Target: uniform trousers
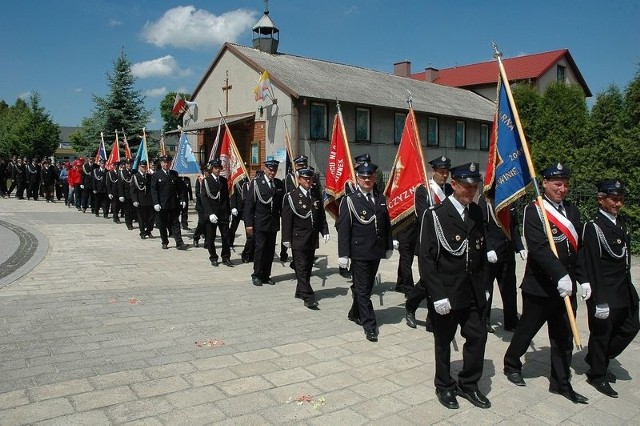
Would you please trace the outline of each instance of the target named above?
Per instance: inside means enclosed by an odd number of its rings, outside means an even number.
[[[226,260],[230,259],[230,247],[228,239],[229,238],[228,231],[228,222],[224,222],[220,221],[214,224],[207,220],[206,227],[206,238],[209,257],[210,261],[218,260],[215,244],[216,231],[219,230],[222,244],[221,254],[222,260]]]
[[[610,360],[621,354],[637,335],[640,328],[638,303],[630,307],[616,308],[611,308],[608,319],[598,319],[594,317],[595,309],[595,303],[588,303],[588,321],[590,332],[586,360],[590,367],[586,374],[590,380],[597,383],[604,381]]]
[[[180,208],[180,221],[183,228],[186,229],[188,228],[188,214],[189,208],[188,203],[186,203],[184,208]]]
[[[533,338],[546,321],[550,345],[550,360],[551,368],[550,387],[556,390],[563,390],[568,388],[569,384],[573,345],[569,320],[563,299],[559,297],[544,297],[523,293],[523,310],[510,344],[504,356],[504,369],[505,373],[522,372],[522,363],[520,359],[527,351]],[[576,299],[571,297],[574,313],[576,308]]]
[[[41,182],[37,181],[35,182],[31,182],[28,184],[27,191],[27,198],[33,198],[33,200],[38,200],[40,183]]]
[[[229,242],[231,247],[234,247],[235,238],[235,234],[238,228],[241,219],[239,215],[234,216],[232,215],[230,224],[229,229]]]
[[[253,235],[250,235],[245,232],[246,239],[241,256],[243,261],[247,261],[249,262],[253,261],[254,257],[255,247],[255,240]]]
[[[252,276],[260,278],[263,281],[267,281],[271,276],[271,272],[275,249],[277,232],[257,231],[254,228],[254,238],[255,246],[253,256],[254,264],[254,268]]]
[[[127,227],[132,227],[134,217],[133,214],[133,209],[132,200],[129,198],[125,198],[125,201],[121,203],[121,210],[123,211]]]
[[[114,196],[110,201],[111,210],[113,214],[113,221],[115,222],[120,220],[120,215],[122,204],[119,200],[118,197]]]
[[[470,307],[458,309],[452,309],[449,314],[445,315],[434,314],[432,319],[433,325],[435,360],[435,370],[434,384],[437,390],[455,390],[456,383],[450,373],[451,343],[456,333],[458,325],[460,326],[460,334],[465,340],[463,347],[463,366],[458,375],[458,384],[464,391],[473,391],[477,389],[477,384],[482,375],[483,369],[485,348],[487,339],[487,332],[483,313],[473,300]]]
[[[82,193],[81,200],[81,206],[83,210],[86,210],[90,205],[92,209],[92,212],[95,204],[95,198],[93,193],[91,189],[86,186],[84,187],[86,188],[81,189]]]
[[[363,329],[367,332],[376,332],[377,328],[377,324],[373,307],[371,300],[371,296],[375,282],[375,278],[379,267],[380,260],[363,260],[351,259],[351,270],[353,283],[352,290],[354,293],[353,305],[349,313],[349,317],[359,318]]]
[[[412,270],[412,266],[414,259],[418,227],[414,225],[411,225],[397,234],[399,259],[396,286],[395,290],[407,294],[414,288],[414,282]]]
[[[168,235],[168,230],[170,227],[172,237],[174,238],[177,246],[181,246],[183,242],[181,234],[179,219],[179,209],[166,209],[162,208],[157,214],[160,234],[162,244],[169,244]]]
[[[428,296],[426,284],[422,279],[419,279],[415,286],[406,293],[407,297],[406,299],[405,306],[406,310],[414,314],[423,300],[427,299],[427,315],[426,320],[427,328],[432,323],[433,311],[433,304],[431,300]]]
[[[93,213],[98,217],[100,208],[104,209],[103,210],[103,217],[107,219],[109,212],[109,201],[107,193],[97,192],[99,193],[94,193],[94,198]]]
[[[490,324],[490,316],[493,296],[494,280],[498,281],[497,282],[502,300],[503,308],[503,324],[505,329],[514,329],[518,321],[517,312],[517,300],[516,277],[515,272],[516,268],[515,259],[504,261],[499,260],[497,263],[489,263],[486,287],[489,292],[489,298],[487,302],[487,311],[486,316],[487,324]]]
[[[310,284],[310,279],[312,271],[315,249],[311,250],[305,249],[292,249],[294,268],[297,280],[297,284],[295,293],[295,297],[304,300],[314,300],[315,298],[314,292]]]
[[[150,235],[154,227],[155,215],[154,211],[153,206],[149,205],[139,205],[137,208],[138,221],[140,233],[140,236],[146,235]]]

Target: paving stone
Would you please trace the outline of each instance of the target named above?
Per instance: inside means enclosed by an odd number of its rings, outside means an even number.
[[[313,379],[315,376],[302,368],[298,367],[293,369],[277,371],[275,372],[264,374],[264,378],[265,378],[277,386],[282,386],[290,384]]]
[[[217,385],[222,391],[231,396],[244,394],[272,388],[273,385],[260,376],[251,376],[218,383]]]
[[[195,388],[191,388],[181,391],[170,393],[166,395],[166,399],[174,406],[178,408],[190,407],[196,405],[217,401],[226,397],[218,388],[212,385],[207,386],[203,386]]]
[[[35,426],[80,426],[89,425],[94,426],[109,425],[113,424],[108,418],[104,412],[96,410],[97,411],[92,411],[67,415],[36,423]]]
[[[10,409],[0,411],[0,418],[2,422],[8,425],[27,424],[33,423],[44,420],[51,419],[73,413],[74,409],[66,398],[56,398],[32,403],[27,405],[23,405]]]
[[[136,383],[130,385],[134,392],[141,398],[146,398],[159,395],[166,394],[182,390],[191,387],[185,380],[180,377],[175,376],[156,380]]]
[[[86,411],[109,406],[129,401],[135,400],[136,396],[128,386],[120,386],[112,388],[99,390],[72,396],[71,400],[78,411]]]
[[[352,409],[369,419],[378,419],[393,413],[399,412],[409,407],[407,404],[389,395],[383,395],[378,397],[369,399],[352,407]]]
[[[154,397],[150,398],[140,399],[120,404],[106,408],[107,416],[116,423],[122,423],[159,415],[173,411],[173,406],[163,397]]]
[[[143,381],[149,380],[149,376],[146,375],[143,370],[128,370],[107,374],[97,375],[88,379],[94,385],[96,389],[102,389],[126,385]]]
[[[30,402],[25,389],[20,390],[2,393],[0,393],[0,410],[3,410],[27,404]]]
[[[27,391],[31,400],[36,401],[61,397],[86,392],[92,391],[93,387],[88,379],[79,379],[65,382],[60,382],[48,385],[39,386],[31,388]]]
[[[187,424],[191,426],[204,425],[208,425],[225,419],[225,414],[213,403],[207,403],[195,406],[176,410],[169,413],[158,416],[164,425],[183,425]]]

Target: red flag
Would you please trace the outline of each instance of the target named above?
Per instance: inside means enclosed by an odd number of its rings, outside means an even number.
[[[112,170],[115,164],[116,166],[119,161],[120,161],[118,136],[116,130],[116,137],[114,142],[112,148],[111,152],[107,160],[105,167],[108,170]]]
[[[128,144],[128,141],[126,135],[123,128],[122,132],[123,134],[123,145],[125,157],[125,159],[130,160],[132,159],[132,156],[130,148]]]
[[[415,208],[415,188],[422,184],[426,184],[427,178],[424,159],[422,153],[421,144],[416,124],[414,110],[410,108],[406,118],[401,140],[398,149],[391,171],[390,177],[384,193],[388,200],[387,204],[392,225],[395,225],[414,212]]]
[[[185,101],[179,94],[180,93],[176,93],[174,104],[172,108],[172,114],[177,117],[184,113],[185,109],[186,102]]]
[[[326,172],[326,179],[324,199],[324,206],[326,210],[332,217],[337,218],[339,211],[339,206],[337,201],[345,192],[345,185],[350,181],[355,183],[355,174],[352,162],[341,112],[339,108],[334,119],[331,144],[329,150],[329,157]]]
[[[248,174],[231,133],[226,123],[224,123],[225,128],[220,151],[220,158],[223,168],[220,174],[226,178],[228,183],[229,195],[233,195],[236,183],[240,182],[244,177],[248,177]]]

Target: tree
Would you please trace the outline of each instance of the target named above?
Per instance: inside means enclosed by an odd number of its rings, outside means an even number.
[[[172,130],[176,130],[180,126],[182,125],[182,121],[181,117],[177,117],[172,114],[172,110],[175,100],[176,92],[169,92],[160,103],[160,113],[164,123],[163,124],[162,131],[165,133]],[[181,96],[185,99],[189,99],[191,95],[186,93],[179,93],[179,96]]]
[[[131,71],[131,64],[128,60],[123,50],[120,55],[113,63],[114,67],[112,73],[107,75],[108,94],[104,97],[93,95],[95,106],[91,116],[83,119],[80,131],[73,135],[73,146],[76,151],[87,154],[91,152],[95,153],[100,142],[100,132],[104,133],[106,146],[110,146],[115,139],[115,131],[120,131],[124,129],[127,134],[129,145],[134,146],[139,144],[142,128],[146,126],[151,116],[151,111],[147,111],[144,106],[145,98],[140,91],[135,89],[134,85],[136,80]]]
[[[537,141],[535,127],[536,118],[539,112],[541,101],[542,100],[540,95],[533,85],[529,84],[518,84],[513,86],[513,96],[516,104],[523,129],[528,143],[532,145]]]

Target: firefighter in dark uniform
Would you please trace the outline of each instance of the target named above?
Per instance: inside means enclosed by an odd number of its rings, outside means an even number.
[[[189,202],[193,202],[193,192],[192,188],[191,179],[187,176],[182,176],[183,184],[183,189],[185,193],[188,203],[184,205],[186,206],[180,208],[180,218],[181,226],[183,230],[190,231],[190,228],[188,226],[188,218]]]
[[[148,165],[147,160],[141,160],[138,165],[138,171],[132,176],[130,185],[131,191],[131,198],[133,207],[137,209],[137,215],[139,227],[139,232],[141,239],[153,238],[152,231],[154,226],[155,216],[153,206],[153,200],[151,194],[151,181],[152,175],[147,171]]]
[[[342,198],[337,226],[338,234],[338,265],[347,269],[350,260],[354,295],[352,306],[347,317],[363,327],[366,339],[375,342],[379,339],[376,320],[371,300],[371,296],[380,261],[384,258],[389,259],[393,252],[393,244],[389,214],[384,195],[374,193],[377,165],[365,162],[355,168],[357,184],[355,191]]]
[[[108,191],[106,182],[107,176],[107,171],[105,168],[106,160],[102,159],[99,162],[100,166],[92,171],[91,176],[91,186],[94,196],[94,201],[93,212],[98,218],[101,206],[103,210],[103,216],[105,219],[108,217],[109,209]]]
[[[432,316],[435,352],[435,379],[436,393],[441,404],[450,409],[459,408],[456,396],[461,396],[480,408],[489,408],[491,404],[478,388],[478,382],[482,376],[487,333],[484,316],[486,303],[484,280],[487,265],[483,223],[481,209],[473,201],[482,180],[477,163],[468,163],[451,169],[453,194],[446,198],[438,205],[425,212],[422,219],[418,261],[421,279],[425,284],[435,312]],[[463,365],[458,374],[457,382],[451,377],[450,368],[451,343],[458,327],[465,340],[463,348]]]
[[[37,201],[39,196],[39,189],[41,180],[39,167],[38,162],[40,161],[36,158],[31,159],[31,164],[26,164],[27,190],[27,199],[31,198],[35,201]]]
[[[82,190],[81,199],[81,203],[82,211],[84,214],[90,205],[93,213],[95,213],[95,198],[94,194],[92,190],[92,175],[94,168],[94,160],[92,157],[88,157],[82,166],[81,171],[81,180],[80,187]]]
[[[16,198],[20,199],[20,200],[24,199],[24,193],[26,186],[26,168],[23,162],[22,158],[17,158],[15,166],[12,172],[12,187],[15,182],[16,188]]]
[[[312,309],[317,309],[318,304],[311,286],[310,281],[315,251],[319,241],[319,234],[322,234],[325,244],[329,239],[329,235],[325,212],[322,199],[312,191],[315,172],[310,168],[299,168],[297,172],[298,187],[287,193],[284,198],[282,214],[282,240],[285,247],[292,249],[294,270],[296,274],[297,284],[295,297],[303,300],[306,307]]]
[[[252,285],[259,286],[266,284],[275,285],[275,283],[271,277],[271,271],[275,250],[277,233],[280,229],[280,220],[284,190],[283,181],[275,177],[280,163],[276,160],[267,160],[264,164],[264,174],[255,177],[249,187],[245,207],[245,223],[247,234],[253,235],[255,244],[254,253],[254,266],[252,276]]]
[[[638,296],[630,276],[631,242],[624,218],[618,214],[624,203],[624,185],[619,179],[605,180],[599,184],[597,198],[599,209],[594,219],[585,224],[583,235],[583,244],[579,253],[578,267],[593,290],[591,298],[587,300],[588,320],[590,332],[586,359],[589,369],[586,373],[588,383],[600,392],[612,398],[618,398],[618,393],[610,387],[610,382],[616,382],[616,376],[608,370],[609,361],[621,354],[633,340],[640,329],[638,301]]]
[[[201,167],[201,174],[196,178],[195,187],[195,209],[198,216],[197,226],[194,230],[192,237],[193,242],[196,248],[199,246],[199,241],[202,236],[205,235],[205,247],[206,245],[206,224],[209,218],[205,217],[201,201],[200,196],[202,189],[202,184],[205,178],[209,176],[209,173],[206,166]]]
[[[209,257],[212,266],[217,267],[219,262],[215,246],[216,229],[220,231],[220,236],[222,248],[221,253],[222,263],[227,266],[234,267],[230,260],[229,229],[229,221],[230,213],[229,196],[227,179],[220,175],[223,165],[221,159],[213,159],[208,163],[209,167],[209,176],[205,178],[201,184],[200,193],[200,198],[203,210],[203,215],[207,218],[206,229],[206,238]]]
[[[131,169],[132,163],[132,159],[121,160],[122,167],[119,173],[118,187],[119,199],[122,211],[123,211],[126,225],[128,230],[133,230],[133,209],[131,193],[131,181],[133,175]]]
[[[438,205],[447,197],[453,193],[451,185],[446,182],[449,177],[451,164],[450,159],[445,156],[441,156],[430,161],[432,168],[432,178],[428,181],[429,189],[426,185],[421,185],[416,188],[414,199],[417,225],[417,229],[414,235],[420,235],[420,226],[424,213],[429,207]],[[403,279],[405,292],[407,299],[405,303],[405,316],[407,325],[412,328],[416,328],[415,312],[423,300],[427,299],[428,310],[425,325],[427,331],[432,332],[432,324],[431,319],[433,312],[431,305],[431,301],[428,297],[426,284],[421,278],[416,284],[407,290],[409,283],[405,278],[403,273]],[[418,245],[418,241],[414,239],[416,247]],[[402,257],[402,250],[408,250],[399,248]],[[398,279],[400,283],[400,272]]]
[[[494,331],[490,323],[490,318],[493,295],[493,281],[497,281],[502,301],[503,311],[503,328],[507,331],[514,331],[518,321],[517,306],[516,267],[515,253],[519,253],[522,260],[526,260],[527,254],[521,239],[519,221],[514,206],[509,207],[510,219],[509,223],[510,235],[507,235],[497,221],[493,206],[488,202],[483,194],[477,201],[482,210],[484,223],[487,252],[487,259],[489,263],[486,281],[486,286],[489,292],[489,298],[487,302],[486,324],[488,332],[493,333]]]
[[[233,188],[233,192],[230,196],[231,217],[231,221],[229,229],[229,241],[231,249],[234,249],[235,245],[235,234],[238,228],[239,224],[243,217],[246,194],[249,180],[245,175],[241,180],[235,183]]]
[[[580,214],[577,207],[565,200],[569,189],[570,171],[559,163],[542,170],[544,194],[543,200],[557,254],[552,251],[541,214],[541,210],[536,202],[526,205],[523,216],[523,234],[529,254],[521,287],[522,295],[522,313],[509,346],[504,357],[504,372],[508,380],[518,386],[526,386],[521,374],[522,366],[521,358],[526,352],[533,338],[546,321],[550,344],[550,380],[549,391],[561,395],[575,403],[586,404],[588,399],[574,391],[570,383],[570,370],[573,348],[569,317],[563,300],[565,296],[570,296],[574,314],[576,307],[576,264],[578,249],[580,245]],[[588,283],[583,284],[584,299],[588,297],[591,291]]]
[[[120,171],[123,167],[123,163],[119,162],[112,165],[112,169],[107,172],[106,181],[108,197],[110,201],[110,205],[113,216],[113,222],[119,224],[121,223],[120,218],[120,214],[121,204],[119,200],[120,194],[119,189],[119,177]]]
[[[180,228],[179,216],[180,208],[186,204],[186,195],[184,194],[182,181],[176,171],[170,169],[172,157],[164,156],[160,158],[161,167],[154,172],[151,181],[151,193],[154,205],[154,209],[158,214],[158,221],[161,238],[162,249],[168,249],[168,229],[171,228],[171,234],[176,242],[176,249],[185,251],[188,247],[183,241]]]

